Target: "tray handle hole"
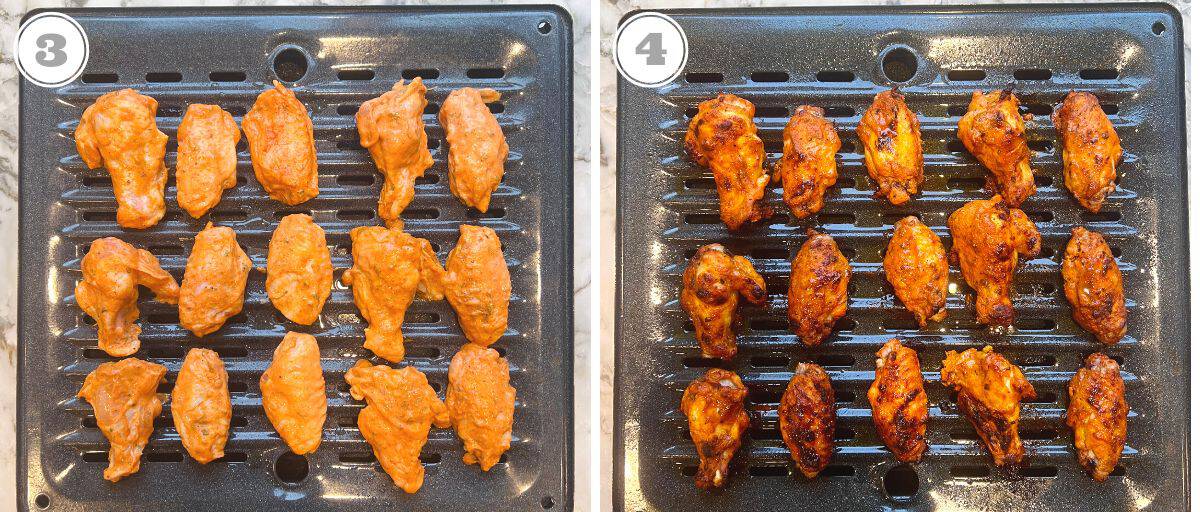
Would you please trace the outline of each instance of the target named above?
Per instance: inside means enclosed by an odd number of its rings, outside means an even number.
[[[540,501],[542,508],[548,510],[553,508],[555,504],[553,497],[549,496],[544,496]]]
[[[305,456],[296,454],[288,450],[276,459],[274,466],[274,471],[276,475],[281,481],[291,484],[296,484],[301,482],[307,477],[309,470],[308,460]]]
[[[553,29],[553,27],[549,21],[543,20],[538,23],[537,28],[538,32],[542,34],[549,34]]]
[[[883,479],[883,490],[888,498],[895,501],[906,501],[915,496],[919,488],[919,478],[915,470],[909,464],[901,464],[893,467],[887,471]]]
[[[1166,27],[1164,23],[1160,21],[1158,21],[1152,24],[1152,32],[1156,35],[1163,35],[1166,31]]]
[[[291,83],[297,82],[304,77],[307,72],[309,64],[306,55],[300,49],[293,47],[287,47],[277,53],[273,60],[273,69],[275,74],[281,81]]]
[[[902,83],[907,82],[913,78],[917,71],[917,58],[911,48],[900,46],[887,51],[884,55],[881,62],[884,74],[887,79],[896,83]]]
[[[49,508],[51,502],[49,496],[43,493],[39,493],[35,498],[35,504],[38,509],[45,510]]]

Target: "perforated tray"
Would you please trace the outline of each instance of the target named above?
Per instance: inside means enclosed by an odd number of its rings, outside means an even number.
[[[689,35],[690,58],[677,81],[653,91],[622,82],[619,92],[619,270],[614,503],[625,510],[931,510],[1183,510],[1187,505],[1189,313],[1181,25],[1178,13],[1166,5],[1105,5],[1095,6],[853,8],[668,11]],[[882,253],[896,220],[915,213],[950,245],[946,217],[968,200],[984,199],[984,168],[965,152],[954,131],[973,90],[1013,87],[1033,119],[1028,127],[1038,191],[1023,205],[1043,236],[1043,253],[1021,264],[1015,277],[1016,334],[991,335],[975,322],[973,302],[956,267],[952,268],[948,319],[922,331],[895,298],[881,271]],[[843,140],[838,180],[816,218],[799,222],[787,215],[778,184],[767,191],[777,216],[752,229],[733,235],[720,223],[712,175],[687,158],[682,145],[688,122],[698,103],[722,91],[752,100],[771,166],[782,155],[781,132],[792,109],[803,103],[824,107]],[[752,423],[725,490],[703,493],[691,482],[698,460],[678,404],[686,384],[719,361],[701,359],[692,328],[678,301],[682,273],[695,249],[714,241],[750,258],[765,278],[771,299],[766,309],[743,306],[738,357],[723,366],[740,374],[751,391],[747,403]],[[1104,235],[1118,256],[1129,307],[1129,335],[1105,352],[1122,361],[1131,409],[1127,447],[1115,475],[1103,484],[1091,481],[1078,464],[1070,430],[1061,423],[1067,402],[1066,384],[1087,354],[1103,348],[1074,323],[1061,289],[1060,260],[1071,229],[1079,224]],[[1028,449],[1028,463],[1012,478],[995,471],[937,376],[945,351],[989,344],[1022,367],[1039,396],[1022,406],[1021,432]],[[927,179],[916,200],[900,208],[875,200],[854,129],[875,93],[895,85],[883,75],[882,54],[901,45],[916,55],[915,77],[900,86],[921,124]],[[1085,212],[1063,187],[1060,145],[1048,115],[1071,89],[1096,93],[1113,121],[1125,151],[1118,187],[1098,215]],[[898,465],[876,434],[865,393],[874,377],[874,352],[892,336],[918,348],[930,400],[929,451],[914,471]],[[806,350],[786,328],[786,298],[789,264],[810,225],[832,235],[852,264],[849,312],[825,344]],[[798,361],[815,361],[829,370],[837,396],[836,454],[822,475],[811,481],[795,474],[778,430],[777,403]]]
[[[271,510],[301,506],[314,509],[379,510],[394,507],[418,510],[565,510],[571,508],[571,127],[571,19],[558,7],[529,6],[520,8],[220,9],[67,10],[88,32],[92,54],[83,79],[53,91],[21,83],[20,287],[19,508],[61,510]],[[422,456],[427,473],[420,493],[407,496],[384,474],[355,426],[360,403],[349,396],[343,373],[368,352],[361,348],[364,325],[347,287],[337,284],[317,324],[307,328],[288,322],[268,303],[262,271],[251,272],[244,312],[201,341],[180,328],[175,308],[141,296],[142,349],[135,356],[166,365],[170,373],[160,392],[168,392],[188,347],[212,347],[222,355],[230,375],[234,417],[225,459],[201,466],[185,454],[171,420],[169,400],[157,421],[139,473],[115,484],[100,479],[108,447],[86,402],[74,397],[87,373],[110,358],[96,348],[95,328],[72,297],[81,258],[94,238],[112,235],[149,250],[179,280],[195,235],[207,220],[233,227],[256,268],[264,268],[269,237],[281,216],[308,211],[327,232],[337,279],[351,265],[349,229],[381,223],[375,214],[382,179],[358,141],[353,115],[361,103],[416,75],[430,87],[425,121],[435,164],[418,183],[415,199],[404,214],[408,233],[431,240],[442,261],[456,242],[460,223],[489,225],[499,233],[514,280],[509,329],[495,346],[507,356],[518,399],[512,447],[500,464],[487,473],[461,463],[462,445],[451,429],[434,429]],[[113,191],[104,170],[87,170],[76,153],[72,133],[83,110],[103,93],[130,86],[159,100],[158,127],[170,136],[167,165],[173,175],[176,128],[188,103],[217,103],[240,119],[275,76],[273,57],[291,47],[291,67],[306,61],[307,73],[293,85],[314,119],[321,195],[293,208],[269,199],[254,179],[244,137],[239,149],[238,182],[207,217],[196,221],[176,206],[173,178],[167,185],[167,216],[151,230],[125,230],[116,225]],[[287,451],[262,411],[257,381],[286,329],[313,333],[321,346],[330,407],[321,447],[307,458],[307,476],[293,484],[306,464],[275,463]],[[511,149],[505,177],[486,214],[469,211],[448,190],[445,140],[435,112],[451,90],[466,86],[495,88],[504,96],[493,106]],[[444,396],[449,361],[465,340],[448,303],[415,301],[405,318],[408,358]]]

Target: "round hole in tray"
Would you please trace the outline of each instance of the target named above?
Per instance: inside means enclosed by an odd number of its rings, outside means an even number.
[[[882,57],[881,64],[885,77],[892,82],[901,83],[907,82],[913,78],[917,72],[918,64],[917,58],[913,50],[906,46],[896,46],[886,51]]]
[[[549,496],[544,496],[541,500],[541,505],[543,509],[550,509],[554,507],[554,501],[553,497]]]
[[[916,495],[919,485],[919,479],[915,470],[911,465],[905,464],[901,464],[893,467],[887,471],[883,478],[883,490],[887,497],[894,501],[907,501]]]
[[[44,510],[48,508],[50,504],[50,500],[49,496],[43,493],[39,493],[35,498],[35,504],[38,509]]]
[[[285,483],[294,484],[302,482],[306,477],[309,471],[309,466],[307,457],[288,451],[281,454],[275,462],[274,471],[277,477]]]
[[[309,60],[307,55],[300,48],[292,46],[285,46],[278,50],[272,60],[274,74],[283,82],[295,83],[304,77],[307,72],[309,65]]]
[[[1155,35],[1161,35],[1166,32],[1166,27],[1164,23],[1160,21],[1156,21],[1152,26],[1152,30]]]
[[[553,27],[549,21],[544,20],[539,22],[537,26],[537,30],[542,34],[549,34],[552,30]]]

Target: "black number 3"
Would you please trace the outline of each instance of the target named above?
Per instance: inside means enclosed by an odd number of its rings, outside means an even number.
[[[647,65],[666,65],[665,56],[667,52],[662,45],[662,33],[654,32],[647,35],[635,48],[635,53],[639,55],[647,55]]]
[[[67,61],[67,54],[63,52],[66,42],[65,37],[59,34],[51,33],[38,36],[37,45],[41,50],[37,52],[36,57],[37,62],[42,66],[55,67],[62,65]]]

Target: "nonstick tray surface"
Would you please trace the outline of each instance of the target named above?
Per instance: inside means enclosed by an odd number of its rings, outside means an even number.
[[[1187,506],[1189,313],[1181,21],[1173,7],[1155,4],[1091,6],[855,8],[669,11],[688,34],[690,55],[685,71],[675,82],[651,91],[622,82],[619,92],[619,270],[614,503],[630,512],[662,510],[1182,510]],[[1013,87],[1033,120],[1028,126],[1038,190],[1023,206],[1043,236],[1043,253],[1021,264],[1015,277],[1016,333],[991,335],[975,323],[973,301],[957,268],[952,266],[948,319],[919,331],[882,276],[881,260],[895,220],[916,213],[950,246],[946,217],[967,201],[990,197],[983,189],[986,170],[964,150],[954,131],[973,91]],[[787,214],[778,184],[767,192],[777,216],[755,228],[733,235],[720,223],[711,174],[687,158],[682,141],[697,104],[722,91],[752,100],[771,166],[781,156],[781,132],[793,108],[803,103],[824,107],[844,142],[838,158],[840,177],[816,218],[798,222]],[[752,423],[725,490],[701,492],[691,482],[698,460],[679,406],[684,387],[717,361],[703,359],[678,300],[682,273],[695,249],[714,241],[750,258],[766,280],[771,299],[766,309],[743,305],[738,356],[723,367],[737,371],[751,390],[747,403]],[[984,455],[969,423],[962,417],[937,376],[945,350],[989,345],[1022,367],[1039,396],[1022,406],[1021,429],[1028,451],[1028,463],[1014,475],[1001,475]],[[874,199],[854,128],[875,94],[897,84],[885,78],[882,55],[902,45],[916,57],[915,77],[900,86],[921,124],[927,177],[921,196],[899,208]],[[1092,482],[1077,463],[1072,433],[1063,423],[1068,381],[1087,354],[1101,349],[1122,361],[1131,409],[1128,441],[1118,472],[1105,483]],[[1093,91],[1108,111],[1126,150],[1118,187],[1098,215],[1085,212],[1063,187],[1060,145],[1049,115],[1069,90]],[[866,392],[874,376],[874,353],[892,336],[918,348],[930,400],[929,451],[915,468],[899,467],[874,430]],[[1072,227],[1081,225],[1103,234],[1118,255],[1129,306],[1129,334],[1114,347],[1104,348],[1075,324],[1062,291],[1059,261]],[[789,263],[812,225],[833,236],[852,264],[849,311],[830,340],[806,350],[786,328],[786,297]],[[796,363],[813,360],[830,371],[837,398],[837,449],[829,469],[812,481],[796,475],[778,430],[777,403]]]
[[[529,6],[513,8],[225,9],[67,10],[87,30],[92,54],[82,79],[54,91],[21,84],[20,284],[19,508],[38,510],[274,510],[278,509],[351,510],[567,510],[571,508],[571,146],[571,19],[558,7]],[[405,495],[381,470],[355,424],[362,402],[350,398],[343,372],[368,353],[362,346],[364,325],[347,287],[337,284],[317,324],[307,328],[286,321],[266,299],[263,272],[251,271],[244,312],[201,341],[179,327],[175,308],[141,296],[142,358],[167,366],[170,374],[159,392],[169,392],[187,348],[209,346],[222,355],[230,375],[234,416],[225,459],[202,466],[186,455],[171,422],[169,399],[158,419],[139,473],[115,484],[101,479],[108,447],[86,402],[74,397],[87,373],[110,358],[96,348],[94,326],[73,301],[80,259],[95,238],[115,235],[158,256],[164,267],[179,280],[195,235],[208,221],[232,227],[257,268],[264,268],[269,238],[280,217],[306,211],[326,230],[337,278],[351,265],[349,229],[382,223],[375,215],[382,178],[358,140],[353,115],[361,103],[388,90],[397,80],[422,76],[429,89],[425,120],[435,164],[418,183],[416,197],[404,213],[408,233],[431,240],[442,261],[458,239],[459,223],[483,224],[498,231],[512,273],[513,293],[508,330],[495,347],[507,356],[518,398],[511,451],[487,474],[462,462],[462,446],[452,429],[434,429],[424,450],[425,483],[416,495]],[[116,225],[113,192],[105,170],[88,171],[76,153],[72,133],[83,110],[103,93],[130,86],[159,100],[158,127],[170,136],[167,163],[173,177],[176,128],[188,103],[215,103],[230,111],[238,121],[275,78],[275,55],[295,47],[308,72],[293,86],[314,119],[321,195],[293,208],[269,199],[254,178],[243,136],[238,161],[239,182],[206,217],[196,221],[176,206],[173,178],[167,185],[167,217],[148,231],[124,230]],[[262,411],[257,381],[286,330],[310,331],[320,342],[330,407],[321,447],[303,463],[278,459],[288,452]],[[450,91],[463,86],[495,88],[504,96],[493,106],[511,149],[504,179],[486,214],[470,211],[448,192],[445,136],[435,113]],[[448,303],[415,301],[405,317],[408,358],[443,396],[449,361],[465,340]]]

